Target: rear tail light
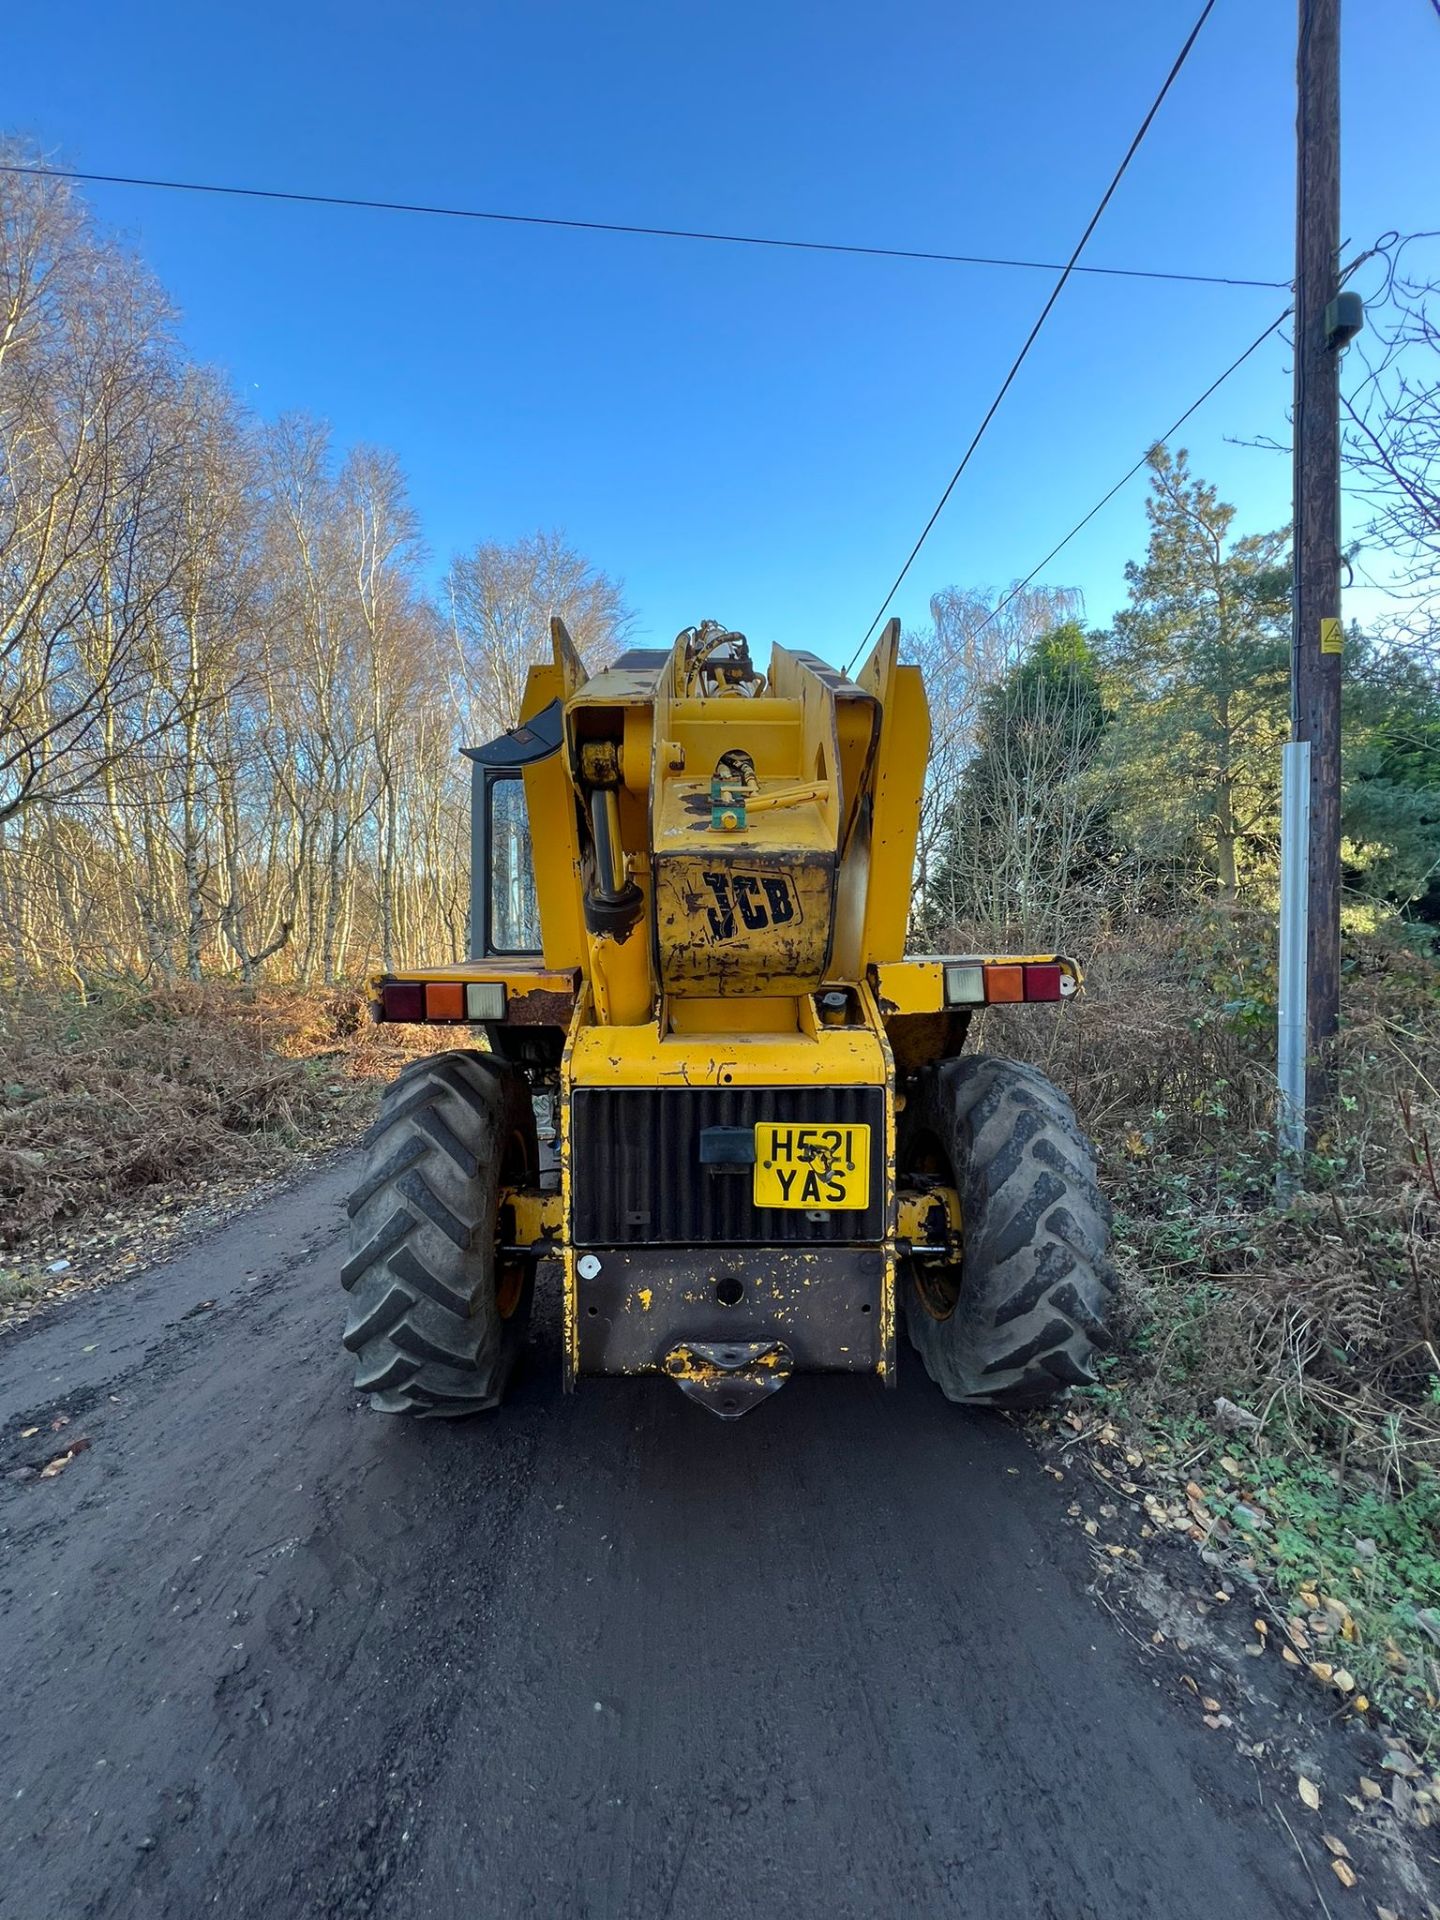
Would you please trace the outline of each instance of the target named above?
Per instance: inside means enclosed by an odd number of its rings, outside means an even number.
[[[384,1020],[399,1022],[419,1022],[425,1019],[424,984],[418,981],[392,981],[381,986],[381,1002]]]
[[[1062,998],[1064,973],[1059,965],[1027,965],[1024,969],[1024,996],[1027,1001],[1057,1001]]]
[[[1072,966],[1053,961],[1029,962],[998,960],[947,961],[944,966],[944,999],[947,1006],[964,1009],[995,1005],[1062,1001],[1077,992],[1078,978]]]
[[[377,1016],[386,1022],[433,1023],[488,1022],[505,1020],[507,999],[505,983],[452,980],[392,980],[381,983]]]

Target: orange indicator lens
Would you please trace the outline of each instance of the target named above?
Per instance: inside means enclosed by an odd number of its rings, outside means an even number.
[[[990,1004],[1007,1004],[1024,1002],[1025,996],[1024,969],[1021,965],[987,966],[985,972],[987,991],[987,999]]]
[[[426,1019],[433,1021],[458,1021],[465,1017],[463,984],[459,982],[427,982],[425,989]]]

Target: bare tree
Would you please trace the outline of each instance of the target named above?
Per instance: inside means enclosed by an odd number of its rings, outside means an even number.
[[[446,608],[450,627],[456,704],[473,739],[482,740],[517,722],[528,667],[549,657],[549,622],[553,615],[563,618],[591,672],[613,657],[633,625],[633,615],[624,604],[622,583],[598,570],[569,544],[561,532],[538,532],[506,546],[485,542],[452,560],[446,583]]]
[[[145,679],[159,604],[173,584],[178,560],[173,472],[179,454],[164,401],[174,392],[177,370],[167,305],[146,272],[126,254],[96,242],[64,183],[6,174],[0,177],[0,822],[46,798],[84,793],[137,744],[153,738],[162,724],[156,714],[128,704],[128,694]]]
[[[619,585],[552,533],[504,547],[482,543],[453,564],[437,609],[403,475],[393,454],[365,447],[340,458],[324,425],[297,415],[262,428],[246,416],[223,379],[185,361],[161,291],[61,182],[0,174],[0,982],[31,978],[86,993],[96,977],[167,975],[352,979],[377,963],[460,950],[467,911],[467,783],[457,748],[516,719],[528,664],[547,655],[549,615],[560,612],[595,666],[611,656],[630,623]]]
[[[930,759],[922,802],[915,882],[917,904],[925,900],[938,852],[948,835],[964,769],[975,749],[975,735],[986,691],[1000,683],[1038,637],[1083,614],[1083,598],[1078,590],[1062,588],[1012,588],[1007,592],[951,587],[931,597],[931,627],[904,635],[904,658],[922,668],[930,704],[932,736]]]
[[[1390,637],[1419,645],[1440,663],[1440,281],[1404,272],[1402,248],[1379,299],[1368,305],[1366,331],[1357,338],[1346,357],[1359,371],[1348,380],[1344,403],[1344,455],[1348,490],[1367,516],[1360,536],[1360,564],[1371,584],[1389,591],[1395,604]],[[1363,557],[1366,549],[1379,554],[1382,564],[1378,571]]]

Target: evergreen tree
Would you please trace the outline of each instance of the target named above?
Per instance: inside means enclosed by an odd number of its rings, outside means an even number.
[[[1131,839],[1154,852],[1196,846],[1222,896],[1233,897],[1245,874],[1273,858],[1277,832],[1280,747],[1288,731],[1289,587],[1286,531],[1231,539],[1234,510],[1188,470],[1187,454],[1156,447],[1150,455],[1149,543],[1145,560],[1126,566],[1131,604],[1118,615],[1104,652],[1116,694],[1117,719],[1110,743],[1128,795],[1125,811]]]
[[[1343,757],[1342,827],[1346,886],[1390,901],[1408,918],[1440,923],[1440,680],[1415,658],[1352,633],[1347,638]]]

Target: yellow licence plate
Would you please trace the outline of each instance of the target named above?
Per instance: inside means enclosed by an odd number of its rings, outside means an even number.
[[[835,1125],[762,1122],[756,1124],[753,1202],[758,1207],[816,1210],[866,1209],[869,1198],[869,1124]]]

